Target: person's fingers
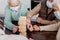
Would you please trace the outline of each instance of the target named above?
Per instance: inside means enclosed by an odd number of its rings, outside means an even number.
[[[33,40],[35,39],[29,38],[29,40]]]
[[[29,28],[29,25],[27,25],[27,28]]]
[[[30,23],[30,28],[32,28],[32,25]]]
[[[33,27],[30,26],[29,29],[31,31],[33,31]]]
[[[34,25],[33,28],[35,31],[37,27],[37,25]]]
[[[30,27],[30,25],[27,25],[28,30]]]
[[[34,31],[39,31],[40,29],[37,25],[33,25],[35,26],[33,27]]]
[[[13,33],[17,32],[16,31],[16,29],[13,29]]]
[[[31,28],[32,26],[33,25],[29,24],[28,23],[27,28]]]
[[[36,28],[39,26],[35,25],[32,27]]]
[[[39,23],[41,23],[39,22],[43,19],[39,17],[37,17],[36,21]]]
[[[17,32],[17,28],[13,28],[13,33],[16,33]]]
[[[30,23],[30,18],[27,18],[26,21],[28,23]]]
[[[13,33],[16,33],[16,30],[13,30]]]
[[[39,22],[39,18],[37,18],[36,21]]]
[[[31,24],[28,24],[27,27],[29,31],[33,31],[33,28]]]
[[[53,4],[53,9],[55,10],[59,10],[59,6],[58,8],[57,4]]]

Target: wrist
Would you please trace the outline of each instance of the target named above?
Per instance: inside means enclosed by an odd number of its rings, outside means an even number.
[[[40,31],[40,26],[38,30]]]
[[[27,23],[31,23],[31,19],[29,18],[27,18]]]
[[[13,28],[18,28],[18,26],[14,25]]]

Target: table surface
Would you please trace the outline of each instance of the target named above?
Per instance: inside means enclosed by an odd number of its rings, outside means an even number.
[[[13,35],[0,35],[0,40],[29,40],[27,38],[21,35],[15,35],[11,34]]]
[[[31,32],[30,37],[31,37],[35,40],[56,40],[56,36],[57,32]]]

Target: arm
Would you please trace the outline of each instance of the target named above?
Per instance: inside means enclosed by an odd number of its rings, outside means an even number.
[[[54,24],[54,23],[57,23],[57,20],[49,21],[48,20],[44,20],[44,19],[40,20],[40,22],[41,24]],[[53,4],[53,8],[51,10],[54,9],[55,11],[60,11],[58,6],[57,6],[57,4]],[[48,11],[49,14],[51,12],[50,9]],[[41,18],[40,18],[41,19]]]
[[[51,21],[42,19],[43,18],[38,18],[37,21],[38,23],[45,24],[53,24],[58,22],[55,20]],[[60,11],[57,5],[55,4],[54,4],[52,9],[48,9],[48,13],[50,13],[52,10],[53,9],[56,11]]]
[[[41,24],[53,24],[58,22],[55,20],[51,21],[45,20],[41,20]]]
[[[27,13],[27,17],[31,17],[39,12],[41,8],[41,3],[38,4],[38,5],[28,12]]]
[[[52,24],[57,23],[56,20],[51,21],[42,19],[42,18],[39,17],[35,20],[39,23],[44,24]]]
[[[59,29],[60,23],[60,22],[53,24],[44,26],[40,26],[40,31],[57,31],[58,27]]]
[[[33,27],[35,32],[36,31],[40,31],[38,30],[43,31],[57,31],[58,27],[59,29],[60,23],[60,22],[57,23],[44,26],[40,26],[34,25]]]
[[[9,9],[7,7],[5,13],[6,13],[5,15],[4,24],[7,26],[4,26],[10,30],[12,30],[14,25],[11,23],[11,14]]]
[[[38,4],[38,5],[31,10],[27,12],[27,24],[29,24],[31,20],[31,17],[39,12],[41,7],[41,3]]]
[[[22,9],[21,14],[21,16],[26,16],[27,15],[27,11],[28,11],[26,6],[22,4],[21,11]]]

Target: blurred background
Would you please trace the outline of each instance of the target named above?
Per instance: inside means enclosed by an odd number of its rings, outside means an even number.
[[[7,4],[7,1],[9,0],[0,0],[0,16],[3,16],[4,17],[5,12],[5,8]],[[31,0],[20,0],[25,6],[26,4],[26,7],[30,9],[31,7]]]
[[[26,5],[27,8],[31,9],[35,7],[39,2],[41,0],[19,0],[25,5]],[[0,16],[4,16],[5,12],[5,10],[4,10],[7,4],[7,0],[0,0]],[[58,5],[59,7],[60,5],[60,0],[56,1],[58,0],[54,0],[54,3],[55,1]]]

